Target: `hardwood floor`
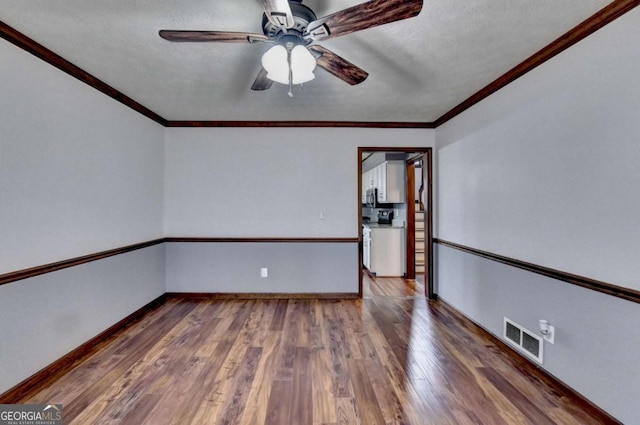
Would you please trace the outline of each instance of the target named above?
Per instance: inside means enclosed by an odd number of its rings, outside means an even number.
[[[582,410],[574,399],[527,372],[479,332],[474,325],[459,318],[443,304],[426,302],[423,286],[396,280],[396,289],[387,281],[371,281],[368,295],[362,300],[218,300],[170,299],[119,334],[55,382],[32,392],[22,403],[62,403],[66,424],[283,424],[290,425],[323,424],[435,424],[595,424],[608,422]],[[407,295],[413,285],[420,296]]]
[[[425,296],[425,289],[422,276],[417,276],[415,280],[408,280],[396,278],[387,278],[381,277],[373,278],[364,272],[363,277],[363,297],[367,298],[374,297],[420,297]]]

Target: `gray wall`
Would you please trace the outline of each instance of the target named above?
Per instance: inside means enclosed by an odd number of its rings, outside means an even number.
[[[437,129],[438,237],[443,240],[629,288],[640,290],[640,225],[640,83],[640,56],[636,45],[627,41],[640,39],[640,8],[636,8],[497,92]],[[640,305],[458,252],[449,248],[438,247],[437,280],[438,293],[456,308],[499,336],[504,315],[536,332],[538,319],[548,319],[556,328],[555,345],[545,344],[544,368],[625,423],[640,424],[640,361]]]
[[[167,256],[166,271],[166,287],[168,292],[257,293],[358,293],[358,258],[357,243],[180,243],[166,243]],[[268,268],[269,278],[260,278],[260,270],[263,266]]]
[[[147,248],[0,286],[0,311],[2,315],[0,322],[0,394],[84,343],[165,292],[164,279],[164,245],[155,245]]]
[[[437,260],[436,278],[439,283],[439,296],[502,340],[502,323],[504,315],[531,331],[539,332],[538,320],[546,318],[556,329],[554,345],[545,342],[543,368],[588,398],[626,424],[640,423],[640,407],[636,401],[640,390],[640,369],[637,364],[640,351],[640,317],[638,304],[526,271],[441,245],[435,245]]]

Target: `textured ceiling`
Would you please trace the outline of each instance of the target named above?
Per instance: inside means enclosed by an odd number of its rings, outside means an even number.
[[[319,121],[432,122],[501,75],[611,2],[603,0],[426,0],[419,16],[318,43],[369,72],[369,78],[360,85],[351,86],[320,69],[316,71],[316,79],[294,90],[294,98],[287,97],[287,86],[277,84],[263,92],[250,91],[250,87],[260,68],[260,58],[268,44],[172,43],[158,37],[158,29],[223,30],[261,33],[262,8],[254,0],[1,0],[0,20],[38,42],[168,120]],[[320,17],[363,2],[358,0],[303,0]]]

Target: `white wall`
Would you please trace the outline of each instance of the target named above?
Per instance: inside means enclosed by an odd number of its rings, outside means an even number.
[[[1,76],[0,84],[0,274],[162,237],[163,128],[158,124],[7,42],[0,41]]]
[[[358,146],[434,147],[434,130],[426,129],[236,128],[211,128],[193,129],[167,128],[166,133],[165,201],[165,235],[171,236],[234,237],[356,237],[360,201],[357,196]],[[325,220],[320,220],[321,211],[326,216]]]
[[[357,238],[361,203],[358,197],[358,147],[387,146],[429,147],[434,145],[434,130],[263,128],[234,129],[228,128],[194,129],[170,129],[166,129],[165,203],[165,232],[166,236],[219,237],[248,237]],[[312,243],[215,243],[167,244],[167,290],[181,292],[353,293],[358,291],[358,243]],[[261,267],[269,267],[270,277],[266,280],[258,278]]]
[[[163,131],[162,127],[112,99],[6,42],[0,41],[1,78],[0,83],[0,274],[162,237],[163,177]],[[0,286],[0,394],[101,332],[165,292],[164,271],[164,245],[155,246]]]
[[[640,56],[637,45],[628,41],[640,39],[640,8],[637,8],[437,129],[439,178],[438,226],[439,238],[495,253],[639,290],[640,276],[640,129]]]
[[[640,39],[640,7],[634,10],[532,71],[437,129],[438,160],[438,238],[467,246],[619,285],[640,290],[640,118],[640,55],[635,40]],[[640,368],[636,355],[640,350],[640,309],[638,304],[528,272],[442,246],[437,246],[436,277],[439,296],[500,337],[502,316],[506,316],[536,332],[538,319],[546,319],[557,328],[555,345],[545,344],[544,368],[624,423],[640,423],[640,407],[637,402]]]

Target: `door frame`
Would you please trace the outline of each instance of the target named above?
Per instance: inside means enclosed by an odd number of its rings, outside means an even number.
[[[406,159],[405,164],[406,179],[405,186],[405,191],[407,217],[406,228],[406,257],[405,266],[406,268],[405,279],[415,279],[416,275],[415,273],[416,263],[415,255],[416,247],[415,222],[416,198],[415,193],[416,177],[415,160]],[[424,155],[418,155],[421,157]]]
[[[414,153],[423,155],[423,165],[422,170],[427,193],[426,199],[425,222],[424,230],[425,232],[425,270],[424,274],[425,290],[425,295],[431,300],[437,300],[433,276],[434,275],[433,258],[433,185],[433,148],[429,147],[358,147],[357,152],[357,189],[358,195],[357,200],[358,204],[357,208],[358,214],[358,245],[359,297],[363,298],[363,244],[362,221],[362,156],[363,152],[383,152]]]

